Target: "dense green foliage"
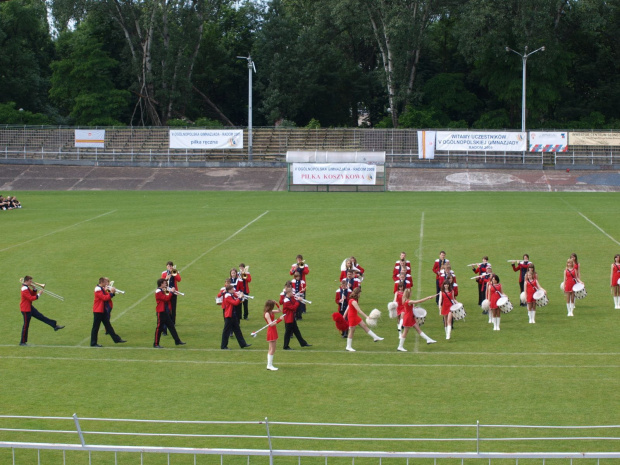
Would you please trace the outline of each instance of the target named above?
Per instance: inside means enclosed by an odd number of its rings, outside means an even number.
[[[616,0],[473,0],[466,2],[454,0],[252,0],[138,1],[50,0],[51,28],[47,26],[48,14],[43,0],[14,0],[0,3],[0,103],[14,102],[17,108],[44,115],[54,123],[85,125],[165,125],[172,120],[192,125],[201,118],[239,126],[247,125],[247,62],[236,57],[251,55],[255,63],[253,111],[255,125],[274,125],[286,120],[302,128],[313,119],[323,127],[349,127],[361,125],[384,127],[519,128],[521,120],[522,60],[505,47],[521,52],[546,47],[527,61],[527,94],[528,128],[620,128],[620,45],[620,2]]]

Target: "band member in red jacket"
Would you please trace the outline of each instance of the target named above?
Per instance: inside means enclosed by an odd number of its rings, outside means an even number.
[[[300,253],[296,258],[296,263],[292,264],[289,274],[294,277],[295,272],[299,272],[301,279],[305,280],[307,275],[309,272],[309,266],[305,262],[302,255]]]
[[[91,347],[102,347],[98,342],[98,332],[102,322],[106,330],[106,334],[110,336],[115,343],[125,343],[126,341],[116,334],[111,324],[109,316],[113,306],[112,299],[116,292],[115,288],[109,286],[109,279],[105,277],[101,277],[97,285],[94,290],[93,317],[93,323],[91,333]]]
[[[166,270],[162,272],[161,278],[166,279],[168,288],[174,288],[178,293],[178,284],[181,280],[181,276],[179,272],[172,261],[167,262]],[[176,293],[171,293],[171,299],[169,304],[170,310],[170,318],[175,325],[176,323],[177,295]]]
[[[300,274],[297,270],[294,275],[294,279],[290,281],[293,290],[296,297],[300,297],[300,299],[296,314],[296,319],[300,320],[303,318],[301,314],[306,313],[306,304],[301,300],[305,300],[306,290],[306,281],[301,278]]]
[[[529,261],[529,255],[524,253],[522,261],[512,261],[512,267],[514,272],[519,272],[519,282],[520,292],[523,293],[524,291],[525,276],[527,272],[529,264],[533,263]],[[526,303],[521,302],[519,306],[526,306]]]
[[[286,296],[283,301],[283,308],[285,327],[284,343],[283,350],[293,350],[289,345],[291,336],[294,335],[302,347],[310,347],[310,346],[301,334],[296,321],[296,314],[302,298],[301,296],[295,294],[293,287],[286,290]]]
[[[229,336],[231,331],[233,332],[241,348],[251,347],[251,344],[247,344],[239,326],[239,321],[234,314],[234,307],[240,305],[241,301],[240,298],[242,293],[236,292],[232,283],[226,286],[226,292],[224,296],[224,318],[225,322],[222,334],[221,347],[222,350],[229,350],[228,345]]]
[[[488,262],[488,256],[482,256],[482,262],[477,264],[472,264],[472,271],[480,276],[487,273],[487,268],[490,264]],[[480,306],[486,297],[486,289],[484,288],[482,280],[478,279],[478,290],[479,298],[478,305]]]
[[[439,303],[440,281],[440,276],[442,267],[450,261],[446,257],[446,251],[440,251],[439,258],[435,260],[432,271],[436,274],[436,289],[437,295],[436,302]]]
[[[250,295],[249,283],[253,280],[249,271],[249,267],[246,268],[245,263],[240,263],[239,268],[238,277],[236,285],[236,290],[241,292],[246,295]],[[243,313],[243,319],[246,320],[248,319],[248,298],[242,299]]]
[[[32,304],[36,300],[39,298],[43,290],[36,290],[32,282],[32,276],[24,276],[21,288],[21,297],[20,308],[23,318],[23,324],[20,342],[20,346],[26,346],[27,344],[29,327],[31,316],[49,325],[57,331],[65,327],[58,325],[56,320],[49,319],[39,312]]]
[[[348,284],[346,279],[341,280],[339,289],[336,290],[335,297],[335,302],[338,306],[338,311],[342,316],[346,310],[348,306],[348,299],[350,294],[352,290],[348,288]],[[346,339],[348,331],[345,330],[341,332],[342,337]]]
[[[393,279],[396,280],[401,272],[405,271],[406,274],[409,275],[411,274],[411,265],[409,260],[406,260],[406,252],[401,252],[400,256],[400,260],[396,261],[395,265],[393,269]]]
[[[157,288],[155,292],[156,306],[157,323],[154,342],[154,348],[163,348],[160,344],[161,335],[165,326],[167,328],[174,339],[176,345],[185,345],[186,343],[180,340],[173,321],[170,314],[170,304],[172,301],[172,297],[176,291],[173,287],[169,287],[168,280],[163,278],[157,279]]]

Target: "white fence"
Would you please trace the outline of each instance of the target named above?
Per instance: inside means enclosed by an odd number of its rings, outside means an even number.
[[[549,426],[466,424],[445,425],[312,423],[261,421],[175,421],[134,419],[78,418],[75,414],[71,417],[0,416],[0,433],[5,440],[0,441],[0,463],[33,464],[35,450],[37,464],[60,463],[118,463],[121,456],[124,463],[142,463],[150,455],[167,456],[167,463],[173,463],[182,456],[193,456],[194,464],[202,456],[214,456],[221,462],[272,464],[280,458],[295,458],[297,462],[319,463],[318,458],[327,465],[330,460],[344,459],[354,464],[356,459],[369,459],[380,464],[383,459],[401,459],[408,465],[410,460],[436,460],[452,459],[485,461],[485,465],[495,459],[508,459],[518,464],[518,459],[562,459],[566,460],[591,459],[597,462],[620,464],[620,425],[576,426]],[[232,442],[242,447],[221,447]],[[235,431],[226,435],[222,430]],[[63,438],[65,443],[54,439]]]

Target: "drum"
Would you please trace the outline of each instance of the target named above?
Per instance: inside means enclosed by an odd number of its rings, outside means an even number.
[[[539,290],[534,293],[533,297],[536,302],[537,307],[543,307],[547,305],[549,301],[547,296],[543,290]]]
[[[513,310],[513,306],[508,297],[504,295],[499,300],[498,298],[497,304],[500,309],[502,313],[508,313]]]
[[[458,303],[451,306],[450,310],[452,314],[454,320],[460,320],[465,318],[466,314],[463,304],[459,303]]]
[[[416,321],[419,326],[423,325],[425,321],[425,318],[427,314],[427,312],[424,308],[418,307],[414,307],[413,309],[413,313]]]
[[[573,291],[576,299],[582,299],[586,297],[587,295],[586,288],[585,290],[585,285],[582,283],[576,283],[573,287]]]

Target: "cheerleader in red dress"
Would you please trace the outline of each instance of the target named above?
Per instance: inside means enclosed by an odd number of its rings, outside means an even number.
[[[529,267],[524,279],[524,291],[526,295],[526,299],[527,307],[528,311],[529,323],[535,324],[536,302],[534,298],[534,293],[538,290],[544,290],[540,285],[538,281],[536,273],[533,266]]]
[[[496,302],[503,296],[502,292],[502,288],[499,277],[495,274],[492,274],[489,282],[486,287],[486,299],[489,300],[490,305],[490,309],[489,313],[492,317],[493,329],[499,331],[500,329],[500,322],[501,312]]]
[[[403,294],[402,301],[404,309],[403,318],[403,329],[401,334],[399,337],[399,345],[397,350],[403,352],[408,352],[403,346],[410,328],[413,327],[418,333],[422,337],[427,341],[427,344],[432,344],[436,342],[425,334],[421,330],[413,312],[413,309],[416,304],[422,303],[428,300],[435,298],[435,294],[419,300],[410,300],[411,289],[406,289]]]
[[[358,302],[361,291],[361,287],[356,287],[351,293],[349,297],[349,301],[347,309],[343,317],[348,321],[349,327],[346,350],[352,352],[356,352],[352,347],[352,342],[355,330],[358,325],[370,336],[372,337],[375,342],[383,340],[384,338],[377,336],[373,331],[369,329],[365,322],[359,317],[358,313],[367,319],[367,315],[360,309]]]
[[[440,313],[443,318],[446,335],[446,339],[449,340],[451,335],[452,325],[452,319],[451,306],[459,302],[455,301],[453,289],[451,284],[446,280],[442,285],[438,298],[438,305]]]
[[[269,347],[268,349],[267,366],[267,370],[276,371],[279,369],[273,366],[273,359],[276,348],[276,342],[278,338],[278,334],[276,326],[283,318],[276,319],[273,313],[280,313],[279,306],[274,300],[267,300],[264,307],[264,319],[269,326],[267,329],[267,339]],[[277,305],[278,309],[274,310]]]
[[[409,289],[402,281],[395,284],[396,289],[394,293],[394,298],[393,302],[397,303],[397,328],[399,332],[402,330],[403,321],[402,316],[405,310],[403,301],[403,297],[405,289]]]
[[[614,257],[614,262],[611,266],[611,292],[614,299],[615,309],[620,309],[620,254],[616,254]]]
[[[578,277],[578,273],[575,268],[573,259],[569,258],[567,262],[566,268],[564,272],[564,292],[566,297],[567,309],[567,316],[572,317],[575,306],[575,296],[573,288],[576,283],[581,282]]]

